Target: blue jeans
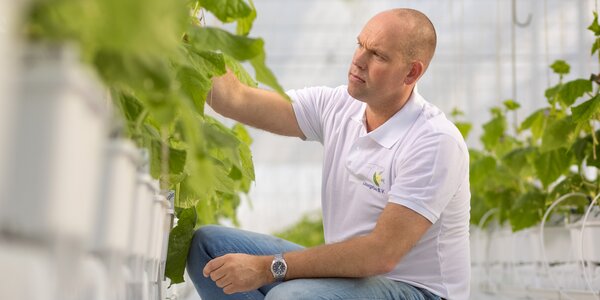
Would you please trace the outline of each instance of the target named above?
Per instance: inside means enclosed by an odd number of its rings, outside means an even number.
[[[212,259],[230,253],[242,253],[258,255],[270,255],[303,249],[299,245],[271,236],[230,228],[212,225],[203,227],[197,230],[194,236],[188,257],[187,270],[198,292],[203,300],[232,300],[237,299],[260,300],[310,300],[321,299],[325,300],[336,299],[367,299],[422,300],[437,300],[441,298],[426,290],[415,287],[406,283],[394,281],[381,276],[362,278],[338,278],[296,279],[267,285],[252,291],[227,295],[209,278],[205,278],[202,273],[204,266]]]

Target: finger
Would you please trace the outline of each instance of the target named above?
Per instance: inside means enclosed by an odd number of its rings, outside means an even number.
[[[224,264],[224,259],[223,261],[222,257],[218,257],[212,260],[207,263],[203,270],[203,274],[206,278],[207,277],[215,270],[219,268]]]
[[[210,278],[215,282],[225,277],[228,273],[228,268],[224,265],[219,268],[215,270],[213,270],[210,274]]]
[[[224,293],[229,295],[234,293],[238,292],[236,288],[235,288],[233,284],[230,284],[226,286],[223,289],[223,291]]]
[[[232,284],[231,280],[229,278],[225,277],[220,279],[216,281],[215,280],[215,284],[220,288],[223,288]]]

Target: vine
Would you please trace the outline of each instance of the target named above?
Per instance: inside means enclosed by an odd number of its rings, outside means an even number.
[[[111,98],[122,123],[122,133],[150,152],[150,175],[160,180],[161,188],[176,190],[175,209],[179,222],[170,235],[166,274],[174,284],[182,281],[189,247],[194,229],[203,224],[218,222],[221,217],[236,221],[235,210],[240,201],[239,194],[248,192],[254,177],[254,170],[249,146],[252,140],[242,125],[236,124],[230,129],[204,113],[204,106],[212,84],[211,78],[223,74],[230,68],[243,83],[253,86],[258,84],[242,67],[241,62],[248,61],[254,69],[256,80],[283,94],[283,90],[265,64],[264,43],[262,39],[247,37],[257,16],[252,0],[169,0],[30,0],[24,31],[31,42],[48,42],[74,45],[79,51],[82,61],[92,67],[110,91]],[[224,23],[236,23],[236,33],[202,25],[205,12],[209,12]]]
[[[565,82],[564,77],[570,73],[570,67],[565,61],[559,60],[549,66],[558,77],[558,83],[545,91],[548,105],[532,113],[519,126],[514,134],[508,133],[506,115],[519,109],[521,105],[511,100],[504,102],[503,106],[491,108],[492,119],[483,125],[482,150],[471,149],[471,222],[475,225],[479,224],[483,215],[492,210],[497,211],[496,215],[500,223],[509,222],[513,230],[517,231],[538,224],[549,205],[559,196],[572,192],[581,192],[593,199],[600,191],[600,177],[588,179],[584,174],[587,167],[600,168],[599,146],[598,139],[600,132],[596,127],[600,114],[600,82],[598,74],[591,74],[590,78],[581,78]],[[590,202],[578,197],[564,202],[558,212],[562,214],[581,213]],[[591,50],[592,56],[598,52],[600,62],[600,29],[597,12],[594,12],[594,20],[588,28],[596,38]]]

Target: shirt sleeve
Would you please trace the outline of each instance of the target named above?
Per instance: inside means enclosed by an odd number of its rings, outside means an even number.
[[[325,87],[313,87],[297,90],[291,90],[287,92],[288,96],[292,99],[292,106],[299,126],[308,141],[318,141],[323,144],[324,139],[325,117],[326,114],[332,101],[328,101],[332,98],[333,89]]]
[[[396,164],[396,175],[389,192],[389,201],[402,205],[422,215],[432,223],[436,222],[445,208],[458,190],[468,172],[468,153],[462,149],[454,138],[446,134],[431,134],[417,140],[414,147]]]

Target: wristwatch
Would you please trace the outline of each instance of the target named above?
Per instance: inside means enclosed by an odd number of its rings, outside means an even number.
[[[283,253],[279,254],[276,254],[271,264],[271,271],[275,280],[280,282],[283,281],[287,272],[287,264],[284,258],[283,257]]]

